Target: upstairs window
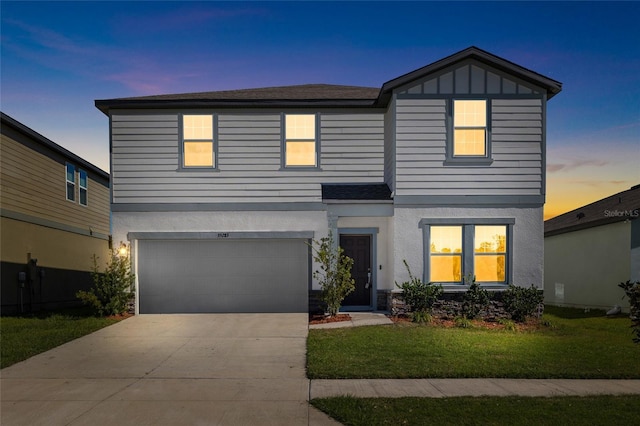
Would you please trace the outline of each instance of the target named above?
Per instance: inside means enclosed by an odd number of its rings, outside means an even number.
[[[487,100],[453,100],[453,157],[487,157]]]
[[[214,117],[211,115],[182,115],[182,167],[187,168],[215,168],[216,160],[215,156],[214,123]]]
[[[67,200],[75,202],[75,187],[76,181],[75,170],[75,166],[66,162],[66,198]]]
[[[316,132],[316,114],[285,114],[284,119],[284,167],[318,167],[318,162]]]
[[[88,185],[87,172],[83,170],[79,170],[79,203],[84,206],[88,206],[88,199],[87,195]]]

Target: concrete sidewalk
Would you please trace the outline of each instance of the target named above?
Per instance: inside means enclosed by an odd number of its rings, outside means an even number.
[[[371,379],[311,380],[310,387],[310,399],[346,395],[369,398],[384,397],[398,398],[403,397],[421,397],[436,398],[466,396],[540,396],[544,397],[567,396],[640,394],[640,380],[591,380],[569,379],[501,379],[489,378],[485,379]]]

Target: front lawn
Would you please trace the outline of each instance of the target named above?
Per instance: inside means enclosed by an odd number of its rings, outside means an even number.
[[[408,323],[385,326],[374,326],[334,329],[309,329],[307,349],[307,375],[313,379],[366,378],[452,378],[475,377],[516,378],[640,378],[640,345],[633,343],[629,317],[607,318],[600,312],[585,313],[579,310],[548,307],[543,318],[543,325],[533,331],[515,331],[457,328],[446,328]]]
[[[317,399],[312,400],[311,404],[328,414],[345,425],[357,426],[394,425],[517,425],[521,426],[564,425],[624,425],[637,424],[640,395],[621,396],[557,397],[553,398],[533,397],[468,397],[446,398],[366,398],[340,397]]]
[[[35,316],[9,317],[0,317],[0,368],[4,368],[33,356],[117,322],[121,319],[113,318],[99,318],[89,315],[86,309],[76,309],[45,313]]]

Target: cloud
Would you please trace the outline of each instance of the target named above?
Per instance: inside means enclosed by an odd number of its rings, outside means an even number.
[[[565,171],[565,172],[584,167],[602,167],[607,165],[610,163],[607,161],[595,159],[575,159],[577,160],[572,160],[566,163],[555,163],[547,165],[547,172],[552,173],[561,171]]]

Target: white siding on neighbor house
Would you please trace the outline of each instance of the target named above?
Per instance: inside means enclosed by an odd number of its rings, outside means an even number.
[[[491,99],[491,150],[493,162],[490,166],[447,166],[443,164],[446,159],[447,121],[447,99],[415,99],[399,98],[397,102],[396,155],[396,195],[542,195],[542,140],[542,99]]]
[[[631,262],[631,223],[623,221],[561,234],[544,238],[545,276],[545,303],[562,306],[597,308],[607,310],[615,305],[621,305],[626,313],[630,305],[627,298],[623,299],[624,291],[618,287],[618,283],[630,280]]]
[[[281,114],[256,112],[218,113],[218,156],[216,160],[219,170],[179,171],[178,111],[158,113],[138,111],[130,114],[118,113],[112,115],[112,179],[114,203],[214,203],[237,202],[315,202],[321,201],[321,183],[383,182],[384,146],[383,113],[321,113],[320,162],[321,170],[281,170]],[[198,111],[198,113],[215,113],[215,111]]]

